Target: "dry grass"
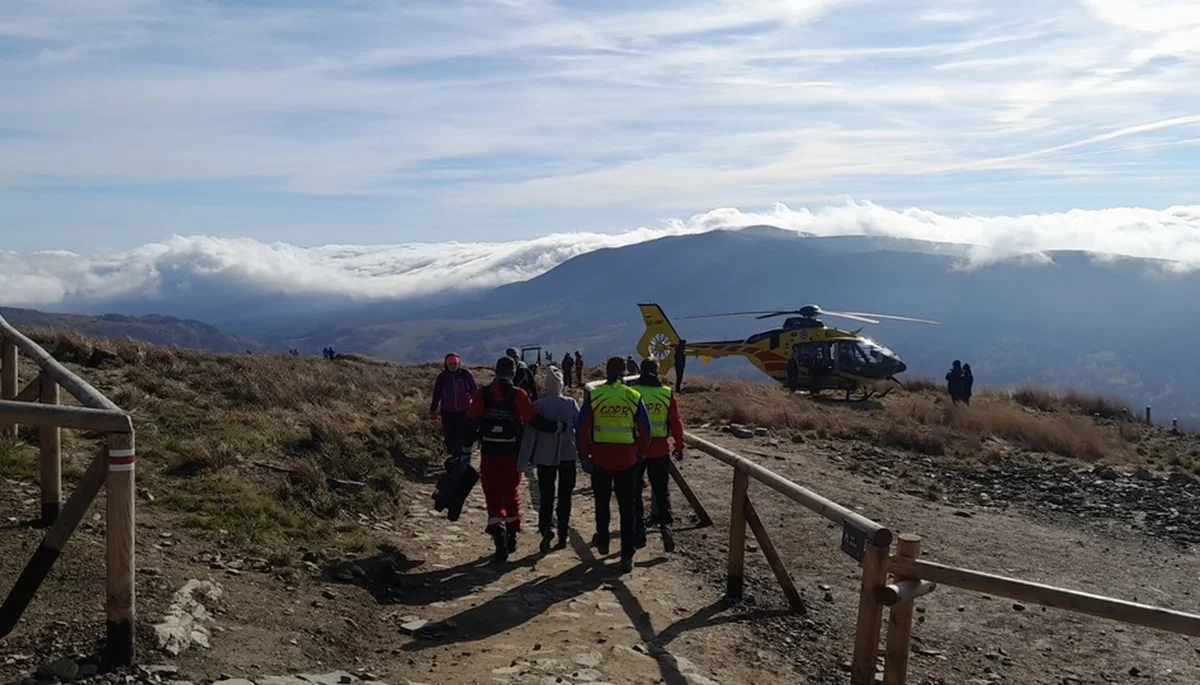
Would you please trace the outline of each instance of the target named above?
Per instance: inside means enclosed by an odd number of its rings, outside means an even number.
[[[26,333],[61,361],[81,368],[78,373],[133,415],[138,435],[140,484],[157,493],[155,505],[185,513],[184,523],[255,546],[328,534],[341,519],[356,519],[359,514],[388,516],[396,509],[402,489],[401,470],[417,477],[442,452],[439,426],[427,419],[429,392],[440,365],[394,366],[367,359],[345,358],[334,361],[274,355],[216,355],[133,342],[93,340],[70,332],[33,330]],[[338,481],[365,484],[363,488],[339,486]]]
[[[882,401],[855,405],[838,405],[812,401],[802,396],[793,396],[781,388],[740,381],[717,383],[696,380],[681,401],[689,421],[741,423],[812,434],[817,438],[851,440],[932,455],[957,454],[966,456],[978,453],[986,439],[1000,440],[1022,450],[1049,453],[1091,461],[1103,459],[1128,460],[1133,455],[1121,425],[1108,425],[1083,415],[1066,413],[1068,407],[1090,408],[1120,406],[1115,401],[1078,394],[1048,396],[1057,399],[1052,412],[1035,411],[1003,396],[984,395],[971,406],[956,406],[943,399],[935,383],[935,390],[894,392]]]
[[[1059,412],[1080,414],[1108,419],[1131,419],[1135,416],[1129,404],[1125,401],[1098,393],[1068,389],[1064,391],[1057,391],[1030,385],[1023,385],[1010,393],[1011,399],[1019,405],[1044,412]]]
[[[334,361],[271,355],[214,355],[135,342],[99,341],[63,331],[30,331],[31,336],[62,361],[81,367],[81,374],[134,416],[141,458],[140,484],[156,492],[156,505],[182,515],[185,524],[256,547],[329,536],[360,515],[393,516],[404,487],[402,475],[421,478],[429,461],[441,461],[440,427],[427,418],[428,396],[440,364],[398,366],[367,359],[344,358]],[[942,399],[941,385],[929,379],[908,380],[908,390],[894,393],[882,402],[848,406],[829,405],[788,394],[779,387],[737,381],[717,382],[694,377],[681,400],[687,422],[734,422],[758,425],[820,439],[853,441],[932,455],[972,455],[999,441],[1020,449],[1092,460],[1137,458],[1128,443],[1141,438],[1129,423],[1093,420],[1092,416],[1121,417],[1126,405],[1100,396],[1022,388],[1011,395],[983,393],[972,407],[954,407]],[[0,474],[29,476],[21,444],[0,444]],[[597,365],[585,369],[585,379],[601,378],[603,369]],[[82,438],[73,444],[82,455],[95,448]],[[490,372],[476,369],[480,382],[488,381]],[[345,481],[363,484],[347,490]]]

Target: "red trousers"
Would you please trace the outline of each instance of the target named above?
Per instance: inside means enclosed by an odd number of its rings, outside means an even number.
[[[480,462],[480,479],[486,502],[488,513],[488,522],[485,531],[489,534],[506,531],[513,532],[520,532],[520,495],[519,490],[522,480],[522,473],[517,469],[517,457],[489,456],[483,455]]]

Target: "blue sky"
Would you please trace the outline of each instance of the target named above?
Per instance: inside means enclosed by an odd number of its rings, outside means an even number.
[[[725,207],[767,212],[775,202],[818,208],[851,197],[901,209],[912,206],[947,214],[1020,215],[1107,207],[1199,204],[1196,145],[1200,138],[1200,15],[1187,1],[1121,0],[997,3],[993,0],[697,0],[674,2],[577,0],[227,1],[217,0],[4,0],[0,33],[0,250],[125,250],[182,233],[300,245],[520,240],[563,231],[618,231]]]

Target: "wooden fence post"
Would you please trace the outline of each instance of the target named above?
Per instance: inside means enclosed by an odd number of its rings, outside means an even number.
[[[676,466],[674,462],[669,462],[669,471],[674,481],[679,488],[698,518],[699,524],[701,527],[711,526],[713,522],[707,511],[683,476]]]
[[[748,475],[735,468],[731,506],[726,598],[739,601],[743,596],[746,519],[746,508],[749,480]]]
[[[912,621],[915,603],[915,599],[907,599],[890,607],[889,614],[884,675],[884,685],[905,685],[911,646]],[[918,535],[903,534],[898,537],[896,556],[907,559],[916,559],[920,556],[921,539]],[[916,580],[907,576],[897,575],[895,581]]]
[[[133,664],[135,655],[135,459],[134,433],[109,433],[108,438],[108,469],[106,487],[107,523],[106,527],[107,557],[107,597],[106,602],[107,626],[106,662],[111,666],[127,666]]]
[[[0,341],[0,399],[10,401],[15,400],[18,394],[18,351],[14,341],[4,336]],[[18,427],[17,423],[0,424],[0,436],[7,435],[16,438]]]
[[[61,480],[61,427],[44,425],[39,427],[41,502],[41,523],[45,526],[53,525],[61,508],[62,491]],[[59,404],[60,396],[58,384],[45,373],[39,377],[39,401],[44,406]]]
[[[876,588],[886,585],[891,545],[877,546],[871,541],[865,547],[862,565],[863,569],[854,650],[851,669],[851,685],[874,685],[881,631],[883,606],[876,597]]]
[[[751,500],[747,495],[745,499],[746,520],[784,593],[793,609],[800,614],[807,614],[807,608],[788,573],[783,561],[759,518]]]

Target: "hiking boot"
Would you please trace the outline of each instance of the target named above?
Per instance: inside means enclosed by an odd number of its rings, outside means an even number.
[[[509,530],[507,534],[506,546],[508,554],[514,554],[517,550],[517,532]]]
[[[549,552],[552,546],[554,536],[552,532],[548,531],[542,531],[541,534],[542,538],[540,546],[540,551],[544,553]]]
[[[628,558],[622,558],[620,564],[620,569],[621,573],[626,574],[631,573],[634,568],[634,561],[632,557]]]
[[[593,538],[593,544],[596,548],[600,556],[607,556],[610,552],[609,540],[606,538],[602,538],[597,536]]]
[[[663,551],[667,553],[671,553],[675,551],[676,544],[672,529],[667,525],[662,525],[660,529],[663,547]]]
[[[646,532],[644,527],[639,527],[635,532],[635,539],[634,543],[635,549],[641,549],[645,547],[647,543]]]
[[[508,547],[502,533],[497,533],[492,535],[495,546],[494,561],[497,563],[502,563],[508,560]]]
[[[558,550],[563,550],[567,549],[568,545],[568,536],[564,533],[560,533],[554,548]]]

